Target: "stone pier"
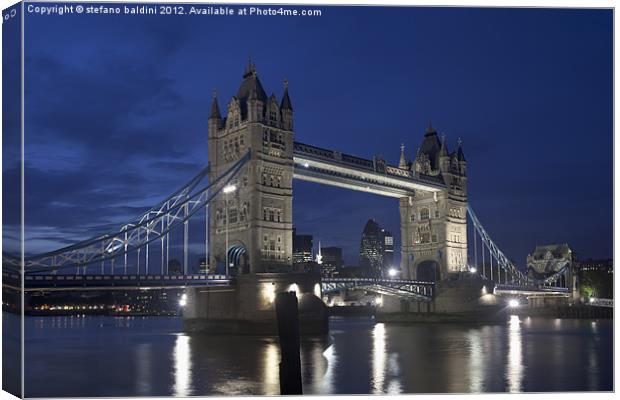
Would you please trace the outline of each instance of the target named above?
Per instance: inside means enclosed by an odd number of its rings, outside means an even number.
[[[404,300],[394,296],[383,296],[382,306],[377,311],[377,320],[383,322],[415,322],[419,321],[434,322],[449,322],[453,321],[464,322],[489,322],[503,320],[506,314],[505,305],[492,293],[493,283],[480,279],[463,279],[461,280],[448,280],[437,283],[434,297],[432,301],[418,301]]]
[[[225,287],[205,287],[187,288],[187,303],[183,313],[184,329],[189,332],[223,333],[228,334],[277,335],[277,322],[275,308],[275,295],[280,292],[296,291],[299,305],[300,334],[319,335],[328,334],[327,308],[321,300],[320,275],[304,273],[256,273],[237,276],[233,285]]]

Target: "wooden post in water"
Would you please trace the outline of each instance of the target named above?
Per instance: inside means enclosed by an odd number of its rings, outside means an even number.
[[[278,293],[275,300],[281,356],[281,361],[279,365],[280,390],[282,395],[303,395],[301,373],[300,350],[299,315],[298,310],[298,301],[295,292],[287,292],[285,293]]]

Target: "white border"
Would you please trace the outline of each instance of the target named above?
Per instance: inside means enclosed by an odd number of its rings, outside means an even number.
[[[349,0],[288,1],[280,0],[258,1],[254,0],[240,1],[233,1],[223,0],[218,2],[190,0],[182,1],[157,1],[135,0],[117,3],[208,3],[221,5],[230,4],[284,4],[315,5],[363,5],[392,6],[440,6],[447,7],[451,6],[472,7],[547,7],[570,8],[615,8],[615,1],[603,0],[591,0],[587,2],[576,0],[517,1],[495,0],[477,0],[473,2],[461,0],[443,1],[431,1],[391,0],[385,3],[377,1]],[[536,398],[555,398],[565,400],[581,400],[586,396],[590,399],[609,399],[611,394],[605,393],[579,392],[575,393],[557,392],[548,394],[516,394],[510,395],[509,399]],[[615,156],[620,145],[615,140],[614,134],[614,256],[620,245],[620,241],[616,234],[616,227],[620,221],[620,217],[615,212],[618,200],[618,187],[615,182],[620,173],[620,164],[616,163]],[[403,395],[398,397],[415,398],[420,400],[442,398],[479,399],[481,395],[486,399],[505,398],[506,394],[454,395]],[[615,77],[617,62],[617,54],[615,50],[618,37],[615,28],[616,15],[614,10],[614,132],[615,134],[615,116],[620,111],[615,100],[617,85]],[[614,387],[618,381],[618,369],[615,364],[616,354],[615,338],[619,324],[614,319]],[[23,186],[23,154],[24,88],[22,79],[22,188]],[[7,8],[17,3],[11,0],[0,0],[1,9]],[[22,318],[22,394],[23,390],[24,349],[23,344],[23,316]],[[8,393],[0,391],[0,400],[15,398]],[[22,11],[22,67],[23,65],[23,52],[24,14]],[[103,3],[107,1],[74,1],[78,3]],[[325,399],[327,396],[303,396],[309,398]],[[357,396],[357,398],[376,399],[376,396],[365,396]],[[23,220],[24,216],[22,203],[22,239],[23,237]],[[140,397],[140,399],[160,399],[157,397]],[[2,222],[1,209],[1,195],[0,198],[0,226]],[[619,278],[615,273],[615,288]],[[27,2],[46,2],[41,0],[31,0]],[[243,398],[256,399],[260,397],[255,396]],[[0,91],[2,87],[2,80],[0,76]],[[2,34],[0,28],[0,44],[2,39]],[[0,50],[0,65],[2,60],[2,55]],[[259,398],[272,398],[264,395]],[[0,176],[0,195],[2,181]],[[390,398],[397,396],[386,396],[382,398]],[[22,297],[22,311],[23,309],[23,295]],[[61,3],[52,1],[48,3]],[[2,142],[0,134],[0,147]]]

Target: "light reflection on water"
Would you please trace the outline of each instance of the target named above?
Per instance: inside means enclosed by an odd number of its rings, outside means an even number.
[[[565,320],[520,319],[514,316],[506,324],[492,325],[442,324],[376,324],[368,318],[338,318],[330,320],[331,330],[330,338],[306,338],[301,343],[302,378],[305,394],[488,392],[599,390],[612,390],[612,366],[611,350],[613,334],[611,321]],[[69,317],[28,317],[26,321],[26,394],[30,397],[63,397],[161,395],[165,396],[278,394],[280,352],[276,337],[218,335],[188,335],[181,333],[181,320],[173,318],[131,318],[87,317],[73,320]],[[97,363],[84,368],[83,359],[96,359]]]
[[[400,368],[398,362],[398,355],[394,353],[388,353],[386,344],[387,340],[386,335],[386,328],[384,323],[376,323],[372,332],[373,341],[372,354],[372,394],[398,394],[402,392],[401,385],[397,377],[400,375]],[[388,381],[386,386],[386,380]]]
[[[275,394],[279,394],[279,372],[280,352],[277,343],[273,342],[267,343],[264,348],[263,361],[263,393],[271,395]]]
[[[172,394],[175,396],[186,396],[190,395],[191,379],[191,375],[190,371],[192,370],[191,353],[190,342],[191,338],[182,334],[177,335],[173,351],[174,369],[174,384],[172,390]]]
[[[483,370],[484,366],[483,361],[483,356],[484,350],[482,346],[482,342],[480,332],[479,330],[471,330],[468,332],[469,348],[470,353],[468,369],[470,381],[469,388],[469,393],[478,393],[482,392],[483,384]]]
[[[522,392],[522,383],[524,366],[523,365],[522,353],[521,322],[518,316],[514,315],[510,317],[508,335],[508,361],[506,370],[506,374],[508,382],[508,391],[512,393]]]
[[[373,336],[372,365],[373,378],[372,385],[374,394],[380,394],[384,393],[384,384],[386,368],[386,356],[385,333],[385,325],[382,323],[377,323],[374,327],[372,335]]]

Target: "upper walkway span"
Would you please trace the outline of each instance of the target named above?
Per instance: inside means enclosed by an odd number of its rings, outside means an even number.
[[[401,198],[411,195],[417,190],[435,192],[445,189],[445,184],[440,176],[425,175],[386,164],[384,160],[379,158],[366,159],[294,141],[293,151],[294,169],[294,178],[297,179],[392,197]]]

